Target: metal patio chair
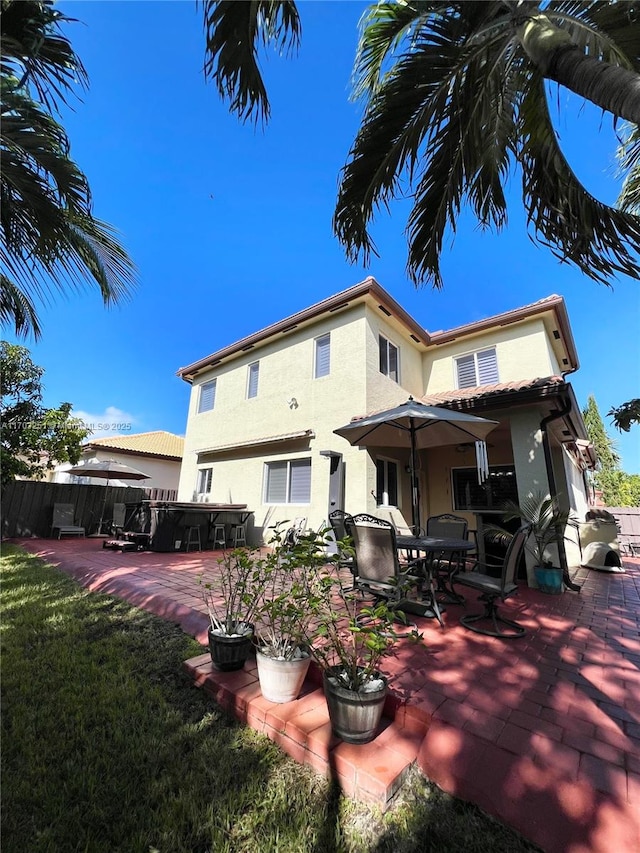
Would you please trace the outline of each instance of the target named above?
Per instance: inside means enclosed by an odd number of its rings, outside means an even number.
[[[60,539],[62,535],[72,535],[85,536],[85,528],[77,524],[75,517],[75,508],[74,504],[54,503],[53,510],[51,530],[52,537],[56,529],[58,532],[57,538]]]
[[[483,567],[479,562],[473,571],[460,573],[454,577],[453,582],[482,592],[480,600],[485,602],[485,610],[481,613],[462,616],[460,621],[463,626],[477,633],[507,639],[519,638],[525,635],[525,628],[517,623],[500,615],[497,608],[497,601],[504,601],[516,593],[518,588],[515,579],[518,565],[528,534],[528,526],[524,525],[514,535],[505,554],[500,577],[493,577],[478,570]],[[481,627],[481,623],[489,621],[493,626],[493,630]],[[500,625],[504,625],[507,630],[500,629]]]

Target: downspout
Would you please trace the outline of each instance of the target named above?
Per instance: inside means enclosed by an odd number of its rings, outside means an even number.
[[[551,450],[547,428],[548,424],[570,414],[572,407],[570,399],[565,396],[562,408],[557,412],[546,417],[541,420],[540,425],[548,481],[550,494],[553,498],[557,498],[557,490],[555,477],[553,469]],[[558,540],[558,553],[563,575],[563,582],[566,587],[574,591],[580,591],[580,586],[572,582],[569,573],[564,539]]]

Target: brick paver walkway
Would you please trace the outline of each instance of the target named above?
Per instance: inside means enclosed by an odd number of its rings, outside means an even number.
[[[476,803],[509,824],[550,853],[638,853],[640,849],[640,559],[625,559],[626,573],[615,575],[580,569],[576,576],[583,591],[551,597],[525,587],[505,605],[505,611],[528,629],[525,639],[507,642],[474,634],[457,624],[463,608],[449,605],[443,630],[429,620],[417,620],[426,640],[423,648],[400,643],[397,657],[384,662],[392,689],[381,734],[364,747],[344,744],[332,737],[317,674],[312,673],[299,700],[278,707],[261,697],[253,663],[240,673],[219,674],[212,670],[207,653],[185,664],[196,682],[237,716],[270,736],[297,760],[337,775],[346,793],[383,803],[395,792],[412,762],[446,791]],[[26,549],[61,567],[89,589],[119,596],[175,622],[205,645],[207,620],[196,584],[203,568],[215,566],[215,553],[121,553],[103,550],[100,541],[90,540],[21,540]],[[467,610],[478,607],[469,595]]]

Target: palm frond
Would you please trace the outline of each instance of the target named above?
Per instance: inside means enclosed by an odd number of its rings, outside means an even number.
[[[616,205],[625,212],[640,216],[640,127],[628,123],[622,132],[623,139],[618,152],[619,176],[624,176],[622,188]]]
[[[206,47],[204,70],[205,78],[213,81],[223,99],[229,101],[230,109],[243,121],[268,121],[270,114],[270,104],[258,61],[259,47],[271,46],[281,53],[287,53],[298,48],[301,29],[301,23],[294,0],[244,0],[240,3],[233,0],[202,0]]]
[[[1,320],[5,323],[11,319],[18,334],[40,333],[36,304],[49,304],[55,295],[97,284],[106,305],[126,297],[136,282],[135,267],[111,227],[93,217],[91,195],[86,177],[70,158],[68,137],[60,124],[29,96],[26,89],[6,88],[2,79],[2,125],[0,131],[0,225],[2,236],[0,255],[3,283]]]
[[[0,325],[5,326],[13,325],[17,336],[23,337],[30,333],[37,339],[41,337],[41,331],[35,306],[27,293],[7,277],[4,273],[0,273]]]
[[[1,52],[0,69],[4,79],[13,78],[18,89],[34,87],[36,97],[51,111],[59,111],[60,105],[69,103],[68,99],[78,86],[85,89],[89,83],[86,70],[62,30],[61,26],[76,21],[57,9],[51,0],[2,0],[2,9],[0,45]]]
[[[427,278],[440,287],[439,255],[446,226],[454,227],[465,193],[483,225],[501,227],[506,220],[506,204],[503,190],[515,131],[514,113],[516,89],[508,85],[515,68],[512,33],[505,18],[500,26],[493,15],[484,41],[479,38],[469,44],[461,35],[468,21],[461,19],[457,27],[438,14],[411,39],[411,47],[386,74],[371,99],[342,175],[333,228],[353,261],[361,255],[366,263],[374,247],[367,229],[377,209],[399,195],[403,175],[411,183],[418,177],[410,219],[408,273],[418,284]]]
[[[619,273],[638,279],[640,275],[638,260],[640,253],[640,219],[631,214],[616,210],[600,202],[588,193],[574,174],[560,148],[552,125],[544,92],[544,84],[541,76],[522,101],[519,117],[520,135],[518,158],[523,170],[523,198],[529,222],[537,241],[547,246],[561,261],[568,261],[579,267],[584,274],[599,282],[606,284]]]

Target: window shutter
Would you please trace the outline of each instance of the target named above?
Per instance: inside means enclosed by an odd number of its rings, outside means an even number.
[[[388,358],[389,364],[388,377],[397,382],[399,381],[398,362],[398,348],[390,342],[388,346],[389,350],[389,354]]]
[[[330,335],[328,334],[316,339],[316,346],[315,377],[316,379],[330,374]]]
[[[382,374],[387,375],[388,371],[388,362],[387,343],[386,339],[379,335],[379,369]]]
[[[289,503],[310,503],[311,471],[311,459],[290,461],[290,490]]]
[[[215,402],[216,380],[202,384],[200,388],[200,393],[198,409],[198,413],[213,410]]]
[[[456,360],[458,388],[466,388],[473,387],[477,384],[476,379],[475,361],[473,353],[470,355],[461,357]]]
[[[495,384],[499,381],[498,374],[496,352],[495,348],[477,352],[479,385]]]
[[[247,397],[252,398],[257,396],[258,389],[259,367],[259,362],[256,362],[249,365],[249,373]]]
[[[267,473],[266,502],[271,503],[286,503],[287,467],[287,462],[272,462],[267,464]]]
[[[389,505],[394,506],[398,506],[397,477],[397,465],[392,462],[388,462],[387,465],[388,476],[387,488]]]

